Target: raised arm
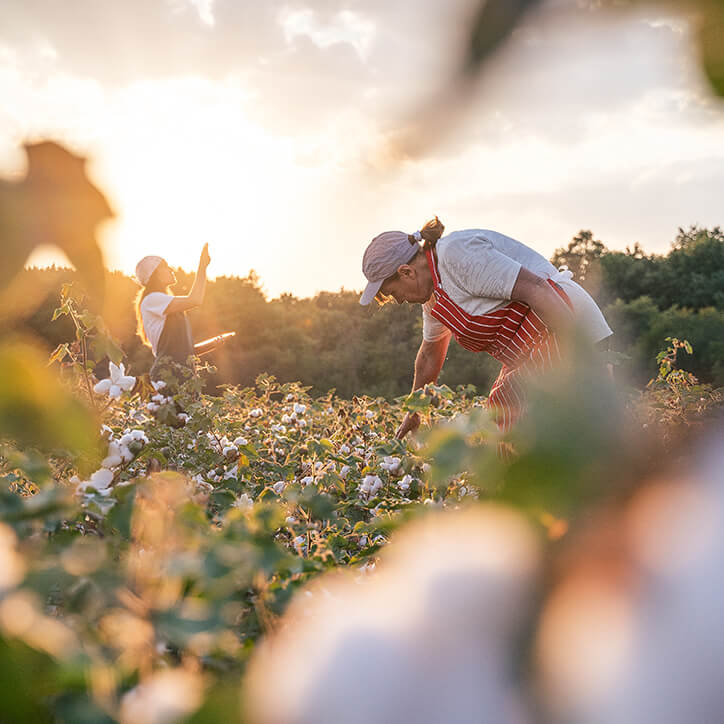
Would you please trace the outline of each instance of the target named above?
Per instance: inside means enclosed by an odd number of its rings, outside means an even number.
[[[197,272],[191,289],[188,295],[184,296],[176,296],[169,304],[166,310],[166,315],[186,311],[203,303],[206,287],[206,270],[210,261],[210,257],[208,251],[208,243],[206,243],[203,248],[200,258]]]
[[[521,268],[511,294],[511,299],[525,303],[537,314],[550,329],[560,335],[565,336],[570,332],[574,322],[573,311],[546,280],[525,268]]]
[[[423,387],[427,384],[436,381],[443,366],[450,340],[450,334],[432,342],[423,340],[418,351],[415,361],[414,378],[412,390],[414,391]],[[409,432],[417,428],[421,422],[418,413],[407,413],[394,435],[400,440]]]

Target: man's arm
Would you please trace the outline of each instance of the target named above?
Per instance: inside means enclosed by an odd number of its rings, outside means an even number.
[[[412,391],[422,388],[427,384],[436,381],[443,366],[450,340],[450,334],[432,342],[423,340],[418,351],[415,361],[414,379]],[[394,435],[400,440],[409,432],[417,428],[421,422],[418,413],[407,413]]]
[[[511,294],[511,300],[525,303],[534,311],[551,330],[562,336],[566,336],[571,330],[574,323],[574,319],[572,311],[568,305],[546,280],[521,266],[520,271]]]

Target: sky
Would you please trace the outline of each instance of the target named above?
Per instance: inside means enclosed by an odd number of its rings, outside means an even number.
[[[2,0],[0,12],[0,176],[12,179],[24,174],[23,141],[52,138],[89,157],[89,174],[108,196],[117,216],[99,230],[107,266],[130,273],[144,254],[161,254],[172,265],[194,270],[203,242],[210,242],[210,276],[257,272],[269,297],[288,292],[304,297],[322,290],[362,289],[361,256],[371,237],[390,228],[412,232],[437,214],[449,229],[488,228],[513,236],[548,256],[584,228],[612,249],[640,243],[649,252],[666,253],[679,227],[724,225],[724,100],[713,97],[700,73],[688,23],[653,6],[613,13],[585,0],[546,0],[528,17],[464,98],[444,93],[460,58],[474,0],[263,0]],[[41,247],[29,261],[38,264],[64,261],[57,253]]]

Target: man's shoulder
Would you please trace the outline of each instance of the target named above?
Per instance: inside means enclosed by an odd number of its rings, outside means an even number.
[[[453,264],[461,257],[465,257],[474,253],[482,247],[488,247],[492,246],[492,239],[487,235],[496,233],[483,229],[463,229],[451,233],[441,238],[437,245],[438,259],[442,264],[449,263]]]

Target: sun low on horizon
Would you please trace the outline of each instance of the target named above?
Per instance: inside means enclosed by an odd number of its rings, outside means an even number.
[[[710,94],[698,70],[686,19],[653,8],[615,13],[570,0],[549,0],[529,15],[466,98],[444,108],[446,128],[422,146],[409,142],[426,120],[459,61],[461,39],[472,1],[355,5],[310,2],[299,7],[275,2],[259,6],[210,0],[161,0],[143,5],[79,2],[91,32],[81,32],[67,15],[37,0],[7,3],[0,12],[0,91],[16,103],[0,112],[0,175],[9,179],[23,172],[22,142],[40,138],[54,139],[89,159],[88,174],[105,193],[117,216],[98,231],[107,266],[132,275],[136,262],[147,253],[164,256],[172,266],[194,271],[203,243],[210,243],[210,276],[258,274],[267,296],[362,288],[361,254],[372,236],[387,229],[413,231],[438,214],[449,228],[492,228],[524,241],[548,256],[581,229],[590,229],[611,249],[641,243],[648,252],[666,253],[679,227],[721,225],[721,195],[724,184],[724,104]],[[64,263],[62,253],[42,246],[28,264]]]

